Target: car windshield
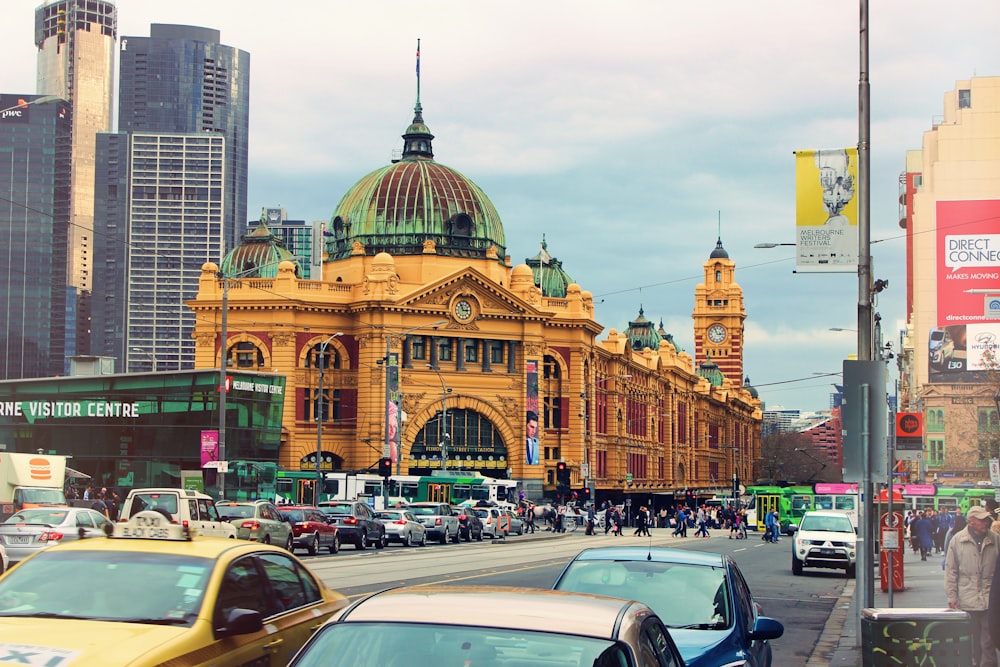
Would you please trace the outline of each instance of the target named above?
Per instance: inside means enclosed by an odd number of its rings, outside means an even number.
[[[353,513],[351,505],[326,505],[321,507],[323,512],[328,515],[350,515]]]
[[[254,516],[255,512],[255,507],[251,505],[223,504],[224,505],[217,506],[220,516],[236,518],[250,518]]]
[[[48,508],[38,508],[22,510],[8,518],[4,523],[33,523],[53,525],[59,525],[65,520],[68,510],[63,510]]]
[[[546,667],[619,666],[625,667],[633,664],[625,647],[611,640],[543,632],[482,627],[381,622],[344,622],[326,626],[292,664],[296,667],[381,667],[473,665],[477,667],[501,667],[505,665],[542,665]]]
[[[178,511],[177,500],[177,496],[170,493],[147,493],[143,494],[137,494],[133,496],[130,512],[131,517],[141,511],[160,509],[164,510],[172,515],[176,515]]]
[[[429,516],[438,514],[438,508],[431,506],[411,506],[410,509],[411,513],[418,516]]]
[[[854,530],[853,525],[848,517],[807,515],[803,517],[800,527],[800,531],[815,531],[840,532],[854,534]]]
[[[720,567],[651,561],[576,560],[571,562],[555,586],[558,590],[588,593],[639,601],[650,606],[668,628],[682,628],[716,630],[728,628],[733,621],[725,571]]]
[[[281,510],[280,513],[287,518],[290,522],[303,522],[308,520],[306,513],[302,510]]]
[[[196,557],[135,552],[64,552],[49,550],[40,552],[11,570],[0,582],[0,617],[70,618],[185,626],[193,625],[203,601],[204,590],[214,565],[214,560]]]

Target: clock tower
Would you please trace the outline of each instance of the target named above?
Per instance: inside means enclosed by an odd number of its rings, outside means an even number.
[[[709,361],[717,365],[722,374],[737,386],[743,384],[743,339],[745,314],[742,289],[735,281],[735,265],[724,248],[720,237],[715,248],[704,265],[704,281],[695,288],[694,325],[695,359],[696,367]]]

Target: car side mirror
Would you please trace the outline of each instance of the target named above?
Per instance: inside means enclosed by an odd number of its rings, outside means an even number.
[[[780,638],[783,634],[784,628],[782,623],[769,617],[759,616],[755,621],[752,629],[748,634],[749,639],[761,641]]]
[[[224,627],[218,628],[216,632],[218,636],[230,636],[250,634],[260,631],[263,627],[263,616],[259,611],[242,608],[235,608],[230,610],[226,615]]]

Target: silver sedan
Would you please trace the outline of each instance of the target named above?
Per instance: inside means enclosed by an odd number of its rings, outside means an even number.
[[[376,511],[376,519],[385,526],[385,533],[387,541],[401,543],[405,546],[426,546],[426,529],[410,511],[399,509]]]
[[[21,510],[13,515],[0,525],[0,543],[6,549],[7,555],[11,563],[19,562],[34,553],[58,543],[79,539],[81,532],[85,537],[106,536],[105,527],[111,524],[103,514],[89,508],[69,507],[39,507]]]

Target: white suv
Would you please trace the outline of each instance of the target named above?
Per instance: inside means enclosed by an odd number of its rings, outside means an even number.
[[[793,575],[801,575],[804,567],[845,569],[847,577],[855,577],[857,553],[856,543],[857,539],[856,531],[847,513],[832,510],[818,510],[808,512],[803,516],[793,537],[792,564]]]
[[[211,496],[191,489],[165,488],[137,488],[131,490],[126,497],[121,510],[119,521],[126,521],[140,511],[149,510],[157,511],[169,516],[171,522],[181,524],[186,523],[201,535],[237,539],[237,528],[227,521],[222,520]]]

